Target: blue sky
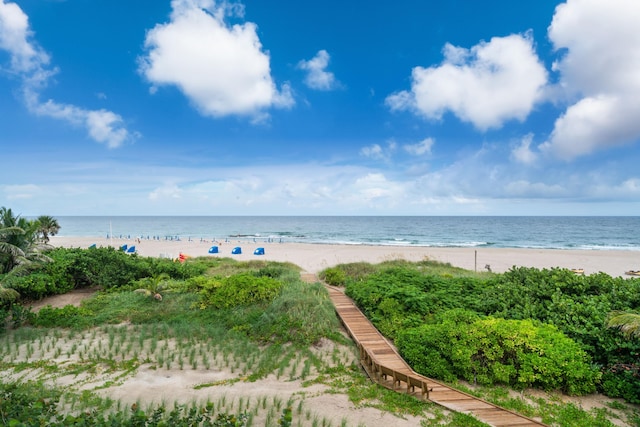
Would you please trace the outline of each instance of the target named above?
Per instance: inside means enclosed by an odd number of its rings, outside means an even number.
[[[397,0],[393,2],[260,0],[225,2],[210,0],[0,0],[0,204],[22,215],[638,215],[640,203],[640,7],[638,0],[513,1],[509,0]]]

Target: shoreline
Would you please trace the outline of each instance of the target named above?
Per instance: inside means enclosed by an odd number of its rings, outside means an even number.
[[[631,270],[640,270],[640,252],[626,250],[531,249],[527,248],[453,247],[397,246],[347,244],[301,243],[278,242],[280,241],[254,242],[244,240],[217,242],[202,240],[154,240],[126,238],[64,237],[54,235],[49,242],[53,247],[86,248],[94,244],[99,247],[108,247],[135,246],[138,256],[159,257],[177,259],[181,254],[193,257],[207,256],[228,257],[243,261],[258,259],[271,261],[288,262],[298,265],[303,271],[315,274],[324,269],[345,263],[361,262],[378,263],[389,260],[400,259],[416,262],[426,259],[450,264],[454,266],[473,271],[487,271],[487,266],[494,272],[504,272],[514,267],[519,267],[583,269],[586,275],[602,272],[614,277],[626,277],[625,272]],[[217,246],[219,251],[216,255],[207,253],[212,246]],[[254,255],[254,250],[259,247],[264,249],[264,255]],[[231,254],[234,247],[241,247],[242,254]]]

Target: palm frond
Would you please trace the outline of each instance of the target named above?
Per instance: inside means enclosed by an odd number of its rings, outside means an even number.
[[[0,241],[0,253],[4,253],[8,254],[13,257],[23,257],[25,256],[25,252],[19,247],[9,243]]]
[[[4,303],[8,302],[12,302],[16,300],[20,297],[19,293],[13,289],[4,287],[5,286],[0,285],[0,301]]]
[[[0,237],[21,235],[25,234],[25,230],[20,227],[16,226],[11,226],[7,227],[0,227]]]
[[[633,337],[640,337],[640,314],[629,312],[623,312],[617,311],[612,313],[611,314],[607,322],[607,326],[611,328],[617,328],[626,336],[630,338]]]

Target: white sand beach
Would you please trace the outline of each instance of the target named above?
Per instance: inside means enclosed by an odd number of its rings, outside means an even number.
[[[378,263],[386,260],[399,259],[414,261],[427,259],[446,263],[469,270],[486,271],[487,265],[493,272],[504,272],[515,266],[543,268],[559,267],[573,269],[583,269],[585,274],[592,274],[602,272],[614,277],[625,276],[625,272],[631,270],[640,270],[640,252],[619,250],[574,250],[491,248],[468,248],[397,246],[341,245],[323,244],[285,243],[262,241],[243,241],[215,242],[203,240],[155,240],[113,239],[82,237],[65,237],[55,236],[50,240],[53,246],[86,248],[91,245],[120,247],[125,244],[129,246],[135,245],[137,253],[141,256],[177,258],[181,253],[193,257],[206,256],[229,257],[240,260],[260,259],[294,263],[309,273],[316,273],[326,268],[343,263],[360,262]],[[209,247],[218,246],[218,254],[208,254]],[[254,250],[259,247],[264,248],[264,255],[254,255]],[[231,253],[234,247],[241,247],[242,253],[237,255]]]

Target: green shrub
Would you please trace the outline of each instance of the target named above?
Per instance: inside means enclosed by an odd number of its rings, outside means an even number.
[[[190,260],[184,263],[177,262],[167,259],[148,257],[150,258],[137,258],[144,262],[148,267],[151,276],[158,276],[162,274],[166,274],[173,279],[184,280],[199,276],[205,273],[207,269],[207,265],[198,259]]]
[[[200,292],[202,307],[211,306],[215,308],[227,308],[239,306],[244,306],[261,302],[267,302],[272,300],[278,295],[283,283],[269,277],[257,277],[253,274],[246,272],[223,278],[208,280]]]
[[[207,266],[201,263],[179,263],[165,259],[140,257],[122,252],[113,248],[82,249],[78,248],[56,248],[46,252],[53,262],[35,266],[30,274],[23,276],[14,276],[5,278],[6,286],[18,292],[23,300],[38,300],[51,295],[62,294],[74,289],[90,287],[99,287],[105,289],[122,288],[132,284],[137,280],[166,274],[173,279],[186,279],[205,273]]]
[[[25,276],[14,276],[7,280],[7,286],[13,289],[19,293],[22,300],[33,301],[39,300],[50,295],[65,293],[73,289],[73,286],[68,282],[56,282],[52,276],[43,272],[34,272]]]
[[[199,320],[198,317],[204,314],[201,310],[194,310],[193,307],[197,305],[199,300],[198,295],[187,293],[167,293],[161,303],[140,293],[133,291],[117,291],[119,292],[100,293],[90,299],[83,301],[83,307],[93,313],[93,323],[98,324],[116,324],[124,322],[129,322],[133,324],[142,324],[155,322],[168,323],[191,323],[190,329],[194,329],[195,321],[199,325],[206,325],[206,322]]]
[[[7,320],[9,316],[9,309],[2,307],[0,307],[0,333],[4,332],[6,330],[7,324]]]
[[[426,322],[448,310],[460,308],[491,316],[516,320],[528,319],[554,325],[563,333],[577,343],[606,374],[608,390],[629,389],[630,380],[621,372],[610,373],[610,367],[622,364],[636,364],[640,353],[640,341],[626,339],[617,331],[606,327],[606,316],[613,310],[632,310],[640,305],[640,279],[613,278],[603,273],[585,276],[577,275],[566,269],[515,268],[503,274],[479,276],[470,273],[466,276],[454,271],[451,275],[441,266],[435,268],[425,262],[411,263],[397,261],[378,266],[377,272],[364,276],[359,280],[347,279],[346,292],[385,335],[393,339],[398,332]],[[435,364],[446,366],[438,359],[433,359]]]
[[[14,329],[24,325],[32,322],[35,315],[31,310],[31,308],[18,304],[13,304],[10,309],[11,321],[12,326]]]
[[[57,248],[47,253],[54,261],[44,266],[43,272],[52,276],[57,283],[68,282],[71,289],[98,286],[105,289],[122,287],[142,278],[157,276],[165,274],[174,279],[185,279],[199,275],[206,271],[206,265],[197,262],[179,263],[171,260],[149,257],[140,257],[136,254],[131,255],[110,247],[105,248],[84,249],[76,248]]]
[[[346,274],[340,268],[335,267],[329,268],[322,271],[320,275],[320,279],[332,286],[344,286],[346,279]]]
[[[600,377],[599,371],[591,366],[589,357],[576,342],[567,337],[551,325],[535,323],[529,320],[507,320],[495,318],[476,318],[474,314],[462,311],[451,311],[440,317],[441,323],[425,325],[400,333],[396,342],[399,350],[407,360],[417,371],[427,375],[449,380],[454,377],[459,377],[471,382],[489,385],[494,384],[507,384],[516,388],[536,387],[548,390],[561,390],[572,395],[581,395],[593,392]]]
[[[603,373],[602,384],[602,389],[607,396],[614,397],[620,397],[632,403],[640,404],[640,365],[636,364],[619,364],[611,367]]]
[[[424,322],[425,318],[443,302],[432,292],[425,292],[425,289],[431,288],[433,283],[440,282],[441,278],[426,276],[419,271],[396,267],[391,267],[373,274],[360,281],[348,281],[346,288],[346,292],[383,334],[393,339],[399,331],[416,326]]]

